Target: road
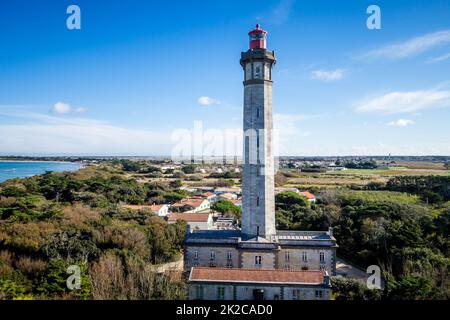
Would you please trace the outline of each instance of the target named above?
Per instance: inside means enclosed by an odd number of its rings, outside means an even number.
[[[341,276],[360,280],[364,282],[365,283],[368,276],[368,274],[363,270],[351,264],[343,259],[339,257],[337,257],[336,262],[336,274]]]

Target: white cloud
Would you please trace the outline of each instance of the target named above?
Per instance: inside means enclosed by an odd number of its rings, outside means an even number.
[[[295,0],[280,0],[275,6],[271,7],[268,11],[261,14],[256,17],[256,20],[271,24],[278,25],[285,23],[289,18],[291,14],[292,10]]]
[[[0,125],[0,149],[3,153],[18,154],[64,154],[99,155],[138,155],[169,154],[171,146],[170,133],[153,131],[142,129],[121,127],[106,122],[84,118],[64,118],[42,114],[22,112],[14,116],[18,119],[15,124],[6,124]]]
[[[72,108],[72,106],[70,104],[61,102],[57,102],[57,103],[53,105],[52,109],[52,113],[53,112],[57,114],[67,114],[73,112],[78,113],[82,113],[87,112],[87,108],[82,107]]]
[[[428,60],[428,63],[432,63],[444,61],[449,59],[450,57],[450,53],[449,53],[436,57],[432,58]]]
[[[409,125],[413,125],[416,123],[412,120],[404,119],[397,119],[399,120],[389,122],[388,125],[390,126],[394,126],[405,127]]]
[[[52,110],[54,113],[63,114],[69,113],[71,110],[71,106],[68,104],[61,102],[57,102],[57,103],[53,105]]]
[[[197,100],[200,105],[210,105],[218,104],[222,103],[218,100],[213,98],[211,98],[207,96],[202,96],[197,99],[199,100]]]
[[[279,143],[283,144],[284,146],[298,140],[300,138],[306,137],[311,135],[311,132],[299,128],[297,122],[304,120],[306,117],[300,114],[289,114],[275,113],[273,116],[273,125],[274,129],[278,135]]]
[[[74,110],[76,113],[82,113],[87,112],[87,109],[83,107],[79,107]]]
[[[281,24],[287,21],[291,13],[293,4],[294,4],[294,0],[281,0],[277,6],[273,8],[270,18],[269,17],[268,22],[275,24]]]
[[[373,50],[361,56],[360,58],[384,58],[395,59],[404,58],[427,51],[437,46],[450,42],[450,30],[443,30],[436,32],[427,34],[404,41],[385,46],[379,49]]]
[[[345,70],[343,69],[338,69],[334,70],[329,70],[331,71],[323,70],[316,70],[312,71],[312,74],[313,78],[321,80],[330,81],[342,79],[344,76]]]
[[[364,113],[369,112],[379,112],[384,114],[413,113],[425,109],[436,107],[450,106],[450,91],[426,90],[419,90],[421,91],[401,92],[393,92],[370,99],[357,104],[356,111]]]

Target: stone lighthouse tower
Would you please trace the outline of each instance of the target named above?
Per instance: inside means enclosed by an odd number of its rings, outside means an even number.
[[[272,89],[272,68],[276,61],[274,52],[266,49],[266,32],[257,24],[255,29],[249,32],[250,42],[248,51],[241,53],[240,63],[244,71],[244,112],[243,123],[244,137],[243,142],[244,146],[243,161],[243,198],[242,233],[252,237],[262,237],[268,239],[276,234],[275,223],[274,192],[274,167],[273,144]]]
[[[272,111],[272,68],[275,63],[274,52],[266,49],[266,32],[257,24],[255,29],[249,32],[250,40],[250,50],[241,53],[240,63],[244,71],[244,116],[243,127],[244,131],[243,178],[243,207],[241,229],[192,229],[187,227],[184,244],[184,269],[189,275],[189,298],[194,299],[246,299],[330,299],[331,293],[328,274],[336,275],[336,241],[331,230],[321,231],[275,230],[274,185],[274,163],[272,131],[273,126]]]

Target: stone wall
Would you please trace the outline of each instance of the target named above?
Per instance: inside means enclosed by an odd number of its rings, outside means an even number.
[[[321,285],[314,286],[298,285],[288,285],[284,286],[265,284],[243,284],[221,283],[194,283],[189,286],[189,300],[195,300],[199,299],[204,300],[216,300],[220,299],[227,300],[254,300],[254,290],[264,290],[264,300],[331,300],[331,289]],[[219,296],[219,287],[220,291],[223,295]]]
[[[283,248],[271,251],[264,250],[244,249],[240,249],[236,246],[220,246],[202,245],[200,246],[186,246],[184,255],[185,263],[185,271],[189,271],[192,266],[208,267],[212,266],[225,268],[229,267],[236,268],[242,268],[283,269],[294,269],[322,270],[326,271],[331,275],[335,274],[335,248]],[[255,256],[261,256],[261,265],[255,265]],[[320,253],[324,253],[324,263],[320,262]],[[305,252],[307,257],[307,262],[303,261],[303,252]],[[289,261],[286,260],[286,253],[289,252]],[[214,252],[212,260],[211,252]],[[229,260],[229,252],[232,256]]]
[[[325,270],[331,275],[335,274],[335,249],[311,248],[285,248],[278,251],[278,269],[289,269],[293,270],[297,269],[312,270]],[[320,260],[320,255],[322,252],[324,259],[322,263]],[[306,252],[306,261],[304,261],[303,256]]]

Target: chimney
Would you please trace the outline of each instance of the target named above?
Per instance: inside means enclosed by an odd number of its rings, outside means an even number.
[[[328,232],[328,233],[331,239],[333,236],[333,227],[329,227]]]

